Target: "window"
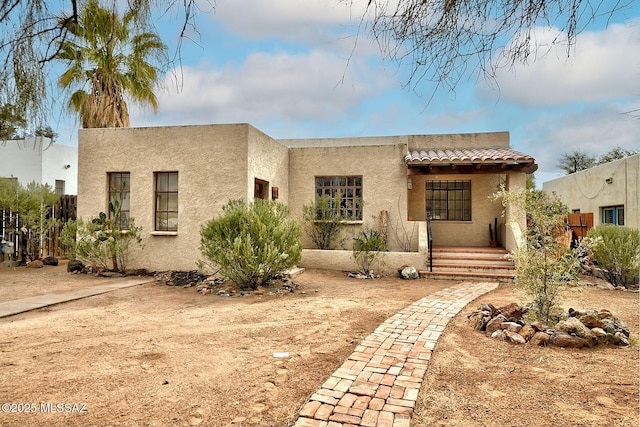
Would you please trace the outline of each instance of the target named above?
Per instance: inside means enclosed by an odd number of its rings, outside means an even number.
[[[130,208],[130,172],[113,172],[108,174],[109,176],[109,205],[107,210],[109,214],[109,218],[112,219],[117,212],[119,209],[118,218],[115,218],[117,225],[120,229],[125,230],[129,228]]]
[[[342,219],[348,221],[362,221],[362,176],[325,176],[323,177],[316,177],[316,197],[329,197],[333,199],[340,199],[340,211]]]
[[[434,220],[465,221],[471,221],[471,181],[426,181],[426,212]]]
[[[601,223],[606,224],[625,225],[624,210],[624,206],[616,206],[612,207],[607,207],[601,208]]]
[[[178,172],[157,172],[155,175],[155,231],[178,231]]]
[[[65,194],[65,181],[63,180],[55,180],[55,191],[57,195],[61,195],[61,196]]]
[[[269,184],[267,181],[261,180],[256,178],[254,184],[254,198],[257,199],[267,199],[268,197],[267,195],[268,191]]]

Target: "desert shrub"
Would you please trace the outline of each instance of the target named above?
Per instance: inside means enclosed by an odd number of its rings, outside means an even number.
[[[250,204],[240,200],[233,200],[223,207],[222,214],[208,221],[201,229],[201,242],[200,251],[205,259],[202,263],[218,269],[226,277],[242,287],[254,289],[272,279],[300,261],[302,249],[301,240],[301,229],[298,223],[289,217],[289,210],[286,205],[274,201],[256,200]]]
[[[71,259],[77,259],[77,250],[76,246],[77,230],[77,220],[68,220],[64,225],[61,231],[60,236],[60,240],[62,244],[69,248],[68,250],[71,257]]]
[[[614,286],[633,287],[637,287],[636,283],[640,268],[639,262],[640,252],[640,230],[609,224],[602,224],[591,229],[588,234],[588,237],[600,240],[600,243],[593,248],[591,253],[594,262],[604,270],[604,274],[608,281]]]
[[[75,221],[70,221],[64,226],[61,237],[63,243],[70,246],[70,250],[73,258],[81,260],[85,265],[101,270],[111,270],[125,273],[129,260],[130,253],[134,244],[142,247],[141,227],[136,226],[134,218],[129,217],[127,229],[122,229],[119,225],[120,208],[112,203],[109,205],[111,212],[110,220],[105,212],[101,212],[96,216],[84,221],[81,217]]]
[[[335,197],[323,196],[318,196],[312,203],[303,206],[303,224],[305,233],[309,235],[315,246],[319,249],[328,250],[339,236],[345,225],[341,215],[340,206],[341,200],[339,195]]]
[[[507,191],[503,189],[496,196],[502,198],[503,203],[511,202],[517,212],[526,212],[527,220],[526,241],[510,254],[515,263],[516,271],[515,285],[524,292],[531,314],[538,319],[547,322],[558,315],[563,292],[570,283],[574,282],[579,272],[583,270],[591,240],[585,238],[577,247],[570,249],[563,241],[565,219],[569,209],[555,194],[551,195],[540,190]]]
[[[380,261],[387,248],[387,242],[383,235],[368,226],[364,226],[362,230],[353,238],[353,246],[352,253],[361,274],[369,274],[376,263]]]

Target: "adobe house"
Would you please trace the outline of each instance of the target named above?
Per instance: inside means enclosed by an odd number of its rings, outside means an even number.
[[[524,218],[516,218],[508,208],[504,217],[501,202],[489,199],[502,183],[510,189],[525,188],[525,175],[537,169],[534,158],[510,149],[508,132],[471,134],[275,140],[247,123],[207,125],[133,128],[80,129],[79,137],[78,216],[89,217],[107,209],[112,187],[125,186],[123,212],[135,218],[136,224],[143,227],[143,250],[135,254],[129,266],[158,270],[193,270],[199,257],[200,227],[216,215],[230,199],[270,198],[288,204],[294,217],[302,218],[303,206],[312,202],[317,194],[341,194],[343,199],[362,199],[362,206],[351,210],[345,220],[353,232],[364,224],[383,226],[388,235],[389,251],[385,258],[386,270],[391,271],[404,264],[424,268],[428,247],[426,218],[430,212],[433,246],[490,247],[489,228],[498,217],[498,241],[507,251],[514,248],[525,223]],[[303,236],[303,267],[319,267],[345,270],[355,268],[349,250],[315,251],[308,236]]]
[[[604,223],[640,228],[640,153],[625,158],[610,162],[577,172],[543,183],[543,191],[550,193],[556,193],[573,213],[593,213],[593,225],[606,224]]]

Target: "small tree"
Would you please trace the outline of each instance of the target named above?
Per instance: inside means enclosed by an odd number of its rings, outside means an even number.
[[[353,256],[359,269],[359,272],[366,275],[370,274],[374,265],[381,260],[384,252],[387,248],[387,243],[385,238],[377,231],[368,226],[364,226],[362,230],[353,238]]]
[[[34,260],[43,255],[43,243],[51,228],[55,227],[59,221],[51,216],[51,211],[59,197],[48,184],[39,184],[33,181],[25,187],[13,179],[0,178],[0,207],[7,208],[20,217],[21,228],[10,230],[20,235],[22,263],[26,263],[27,258]]]
[[[605,276],[610,283],[615,286],[634,287],[637,279],[640,268],[640,230],[609,224],[601,224],[588,231],[588,237],[601,240],[600,244],[593,248],[592,253],[593,261],[603,268]]]
[[[501,197],[504,204],[511,202],[516,211],[526,212],[527,220],[526,240],[523,245],[512,252],[511,257],[515,261],[516,271],[515,285],[525,292],[532,313],[540,320],[548,322],[553,318],[560,304],[565,287],[576,278],[586,260],[588,249],[591,245],[589,239],[585,239],[573,250],[564,243],[565,221],[568,209],[555,194],[552,196],[539,190],[507,191],[503,188],[496,196]]]
[[[201,269],[206,264],[218,269],[225,276],[243,288],[256,289],[299,262],[301,258],[302,246],[300,239],[302,230],[297,222],[289,218],[289,210],[286,205],[273,201],[257,200],[249,204],[242,200],[233,200],[223,207],[223,213],[207,222],[201,229],[201,252],[206,260],[200,264]]]
[[[319,249],[327,250],[331,248],[332,244],[340,234],[345,225],[341,213],[340,206],[341,200],[339,194],[335,197],[323,196],[318,196],[311,204],[303,206],[303,218],[304,230],[310,237],[315,246]]]

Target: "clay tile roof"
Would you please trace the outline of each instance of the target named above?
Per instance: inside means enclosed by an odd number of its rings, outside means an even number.
[[[492,148],[469,148],[447,149],[418,149],[408,152],[405,156],[405,164],[410,165],[429,165],[480,164],[504,164],[535,165],[535,159],[528,155],[519,152],[507,147],[494,147]]]

